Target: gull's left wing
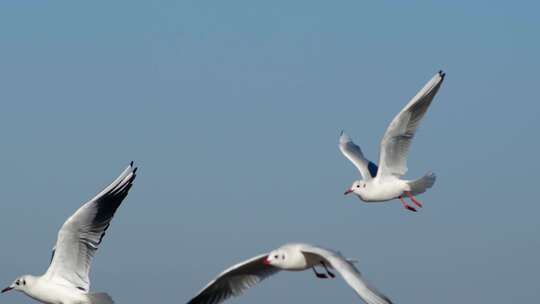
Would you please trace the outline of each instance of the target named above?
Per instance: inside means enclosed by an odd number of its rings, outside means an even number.
[[[133,167],[133,161],[122,173],[121,175],[100,193],[81,207],[64,223],[59,232],[50,265],[44,277],[63,285],[72,286],[84,292],[88,292],[90,286],[89,273],[92,259],[102,240],[115,212],[127,195],[135,178],[137,168]]]
[[[348,284],[350,286],[354,289],[358,296],[368,304],[392,304],[390,299],[375,289],[367,285],[362,278],[360,273],[354,266],[352,261],[349,261],[337,252],[311,245],[302,245],[301,252],[308,258],[314,260],[319,259],[329,265],[339,273]]]
[[[351,140],[349,136],[342,131],[339,140],[339,146],[340,150],[344,156],[348,159],[356,166],[359,171],[361,175],[363,180],[367,180],[372,178],[376,176],[378,169],[376,165],[365,158],[359,146],[358,146]]]

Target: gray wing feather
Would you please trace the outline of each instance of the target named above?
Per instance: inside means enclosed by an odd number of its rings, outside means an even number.
[[[59,232],[56,244],[54,248],[51,263],[45,275],[51,280],[66,285],[70,285],[88,292],[90,287],[89,272],[92,259],[102,240],[116,211],[128,193],[136,176],[136,169],[132,162],[121,174],[121,175],[100,193],[77,210],[63,225]]]
[[[444,79],[445,74],[440,70],[411,100],[397,115],[391,122],[386,131],[380,144],[379,169],[379,174],[386,175],[395,175],[400,176],[406,173],[407,169],[407,154],[412,140],[421,120],[427,111],[434,97],[438,91]]]
[[[372,177],[369,170],[369,161],[364,156],[359,146],[358,146],[351,140],[349,136],[342,131],[340,136],[339,143],[339,147],[342,154],[354,164],[359,171],[361,175],[364,180],[371,179]]]
[[[279,271],[279,269],[272,266],[266,265],[263,262],[266,258],[268,254],[262,254],[260,255],[235,265],[224,271],[208,284],[193,298],[187,304],[216,304],[224,301],[232,297],[241,295],[246,290]]]
[[[387,297],[372,287],[368,286],[364,281],[360,273],[353,264],[345,258],[338,252],[316,246],[308,245],[303,245],[301,251],[306,255],[315,255],[319,259],[323,259],[334,269],[341,275],[351,288],[353,288],[359,297],[368,304],[392,304],[392,301]]]

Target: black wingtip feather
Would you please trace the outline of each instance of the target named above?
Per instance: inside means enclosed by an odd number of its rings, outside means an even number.
[[[444,79],[446,74],[446,73],[441,70],[438,71],[440,72],[438,72],[441,78]]]

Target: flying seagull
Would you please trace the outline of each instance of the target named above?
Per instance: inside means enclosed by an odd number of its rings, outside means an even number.
[[[137,168],[133,167],[133,161],[129,166],[121,173],[119,177],[96,196],[81,207],[64,223],[59,232],[53,251],[49,268],[44,275],[40,276],[25,275],[18,278],[9,286],[3,289],[2,293],[12,290],[17,290],[40,302],[50,304],[113,304],[112,298],[107,293],[89,293],[90,285],[89,274],[92,259],[102,240],[115,212],[127,195],[136,176]]]
[[[408,196],[417,207],[423,206],[414,196],[423,193],[435,183],[436,177],[434,173],[429,172],[419,179],[413,180],[404,180],[400,178],[407,172],[407,154],[416,130],[440,87],[446,74],[440,70],[409,102],[397,115],[389,125],[380,143],[380,152],[378,166],[364,157],[360,148],[342,131],[339,141],[339,147],[341,151],[359,170],[362,180],[354,181],[351,187],[345,191],[345,194],[353,193],[365,202],[383,202],[398,198],[406,209],[417,212],[415,208],[405,202],[404,196]]]
[[[336,277],[333,271],[337,272],[354,290],[363,301],[368,304],[391,304],[392,302],[385,296],[366,284],[362,278],[360,273],[355,267],[352,261],[346,259],[338,252],[312,245],[300,243],[290,243],[270,252],[256,256],[233,266],[224,271],[199,292],[188,304],[216,304],[224,301],[231,297],[240,295],[249,288],[270,276],[282,270],[293,271],[300,271],[312,269],[317,278],[325,279]],[[322,269],[317,272],[316,267]]]

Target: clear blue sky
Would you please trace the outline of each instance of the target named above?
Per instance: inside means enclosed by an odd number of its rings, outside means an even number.
[[[293,240],[309,242],[341,250],[346,256],[358,259],[364,276],[397,303],[481,303],[538,302],[540,231],[538,194],[540,108],[537,97],[540,78],[539,5],[533,1],[508,3],[504,1],[409,1],[403,4],[392,1],[276,1],[256,3],[252,1],[95,1],[89,2],[3,1],[0,5],[0,131],[1,137],[0,284],[8,284],[21,273],[40,274],[47,268],[57,230],[69,215],[115,177],[133,159],[140,166],[140,174],[125,204],[121,207],[95,259],[92,274],[93,291],[108,291],[118,303],[184,303],[211,279],[229,265]],[[337,148],[339,131],[344,128],[373,160],[377,160],[378,144],[388,122],[439,68],[447,72],[447,78],[416,136],[410,153],[408,178],[416,178],[431,169],[439,175],[435,188],[420,197],[426,207],[416,214],[405,211],[398,202],[369,206],[342,193],[358,174]],[[343,280],[316,280],[311,272],[278,274],[231,303],[350,303],[360,301]],[[19,293],[0,295],[0,302],[33,303]]]

